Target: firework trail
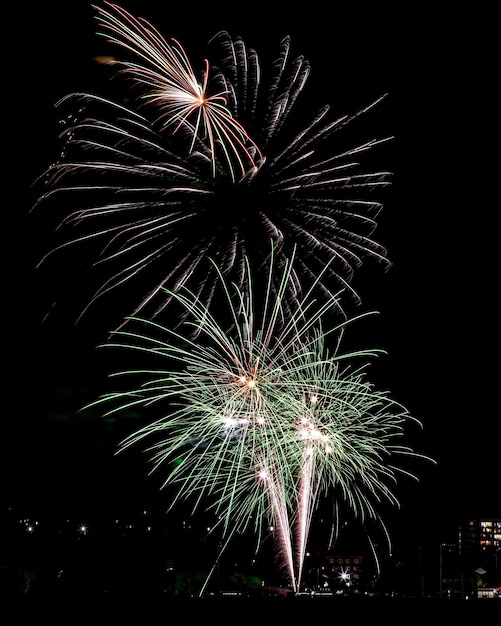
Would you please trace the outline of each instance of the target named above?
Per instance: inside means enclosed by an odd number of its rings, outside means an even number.
[[[181,43],[164,38],[152,25],[110,2],[95,7],[99,35],[118,53],[104,68],[111,70],[116,97],[84,93],[69,93],[56,104],[63,125],[61,155],[35,183],[36,214],[50,215],[55,227],[55,241],[39,265],[58,303],[75,297],[80,315],[113,297],[119,325],[127,314],[156,318],[184,285],[209,305],[215,298],[215,265],[231,281],[244,288],[247,261],[265,278],[269,272],[269,240],[273,240],[278,266],[284,266],[295,249],[296,260],[282,305],[293,312],[302,296],[303,285],[315,282],[320,295],[331,298],[342,289],[357,300],[359,296],[350,284],[355,269],[368,258],[389,266],[386,249],[372,238],[382,204],[371,196],[390,183],[389,171],[362,171],[358,158],[390,138],[370,139],[346,148],[345,128],[377,105],[381,98],[352,115],[332,117],[329,105],[310,115],[298,107],[311,67],[302,56],[292,57],[290,38],[282,39],[275,62],[262,68],[258,53],[223,30],[208,42],[208,58],[201,61],[198,75]],[[60,275],[72,267],[82,270],[82,281],[65,281]],[[314,281],[328,261],[329,270],[321,282]],[[345,315],[340,299],[335,297],[340,314]],[[78,284],[78,292],[72,292],[71,284]]]
[[[420,456],[398,442],[410,417],[405,409],[365,380],[365,365],[353,368],[352,360],[376,356],[378,349],[341,353],[339,349],[343,332],[358,317],[322,330],[322,319],[336,305],[331,299],[319,303],[313,296],[313,284],[292,318],[284,318],[283,299],[293,266],[293,259],[279,272],[272,262],[265,300],[255,300],[250,264],[245,281],[249,292],[227,283],[222,273],[215,269],[226,296],[230,329],[225,329],[196,295],[185,289],[170,295],[187,311],[185,323],[177,330],[166,328],[153,320],[134,318],[104,346],[136,351],[150,363],[149,367],[114,374],[138,381],[138,385],[104,395],[90,406],[105,406],[106,416],[135,408],[159,410],[163,415],[126,438],[119,449],[147,442],[153,470],[166,472],[163,487],[175,488],[171,506],[183,499],[193,502],[193,512],[204,506],[215,513],[224,542],[253,526],[258,549],[270,524],[276,529],[277,548],[292,589],[299,592],[311,518],[321,499],[333,496],[346,503],[358,518],[376,520],[384,527],[374,505],[383,499],[396,506],[398,502],[391,487],[405,470],[393,464],[396,457]],[[279,277],[279,291],[272,289],[271,275]],[[151,367],[152,359],[160,359],[158,368]],[[194,326],[197,330],[197,340],[191,339]],[[327,347],[329,343],[337,347],[332,354]]]

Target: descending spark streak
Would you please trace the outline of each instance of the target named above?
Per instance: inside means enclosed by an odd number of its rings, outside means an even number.
[[[319,400],[317,393],[310,392],[307,397],[307,410],[311,413],[302,417],[298,426],[300,440],[305,442],[305,445],[298,489],[298,514],[296,538],[297,582],[299,588],[301,584],[307,541],[313,513],[313,508],[317,498],[317,490],[320,483],[321,467],[316,473],[317,463],[317,445],[322,445],[328,455],[331,451],[328,436],[314,425],[314,412]]]
[[[294,593],[298,591],[294,566],[294,561],[289,518],[284,488],[279,479],[279,473],[263,468],[259,473],[260,478],[264,483],[267,488],[267,496],[271,504],[273,512],[276,534],[276,539],[278,547],[278,554],[283,556],[283,566],[287,569],[290,582]]]
[[[296,555],[297,565],[297,584],[299,589],[301,585],[304,561],[305,554],[312,514],[312,507],[316,499],[315,490],[314,486],[316,482],[315,474],[314,470],[315,466],[314,449],[309,446],[305,451],[304,463],[301,472],[298,494],[298,502],[297,539]]]

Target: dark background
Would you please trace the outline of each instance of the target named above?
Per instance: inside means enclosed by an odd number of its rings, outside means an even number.
[[[372,120],[375,136],[395,135],[377,167],[393,171],[394,182],[386,197],[375,238],[387,247],[393,266],[387,271],[363,270],[357,284],[365,309],[380,312],[364,329],[364,347],[381,347],[388,353],[372,366],[373,378],[425,425],[423,431],[408,434],[415,450],[432,456],[438,464],[418,464],[419,483],[404,480],[395,490],[403,506],[388,517],[397,541],[416,543],[452,535],[464,518],[501,517],[499,482],[499,444],[501,433],[499,410],[498,243],[499,186],[498,111],[495,89],[499,73],[496,60],[493,11],[480,3],[449,9],[429,3],[395,5],[309,2],[296,6],[271,3],[238,5],[172,3],[144,0],[121,2],[124,7],[152,22],[167,37],[176,37],[195,58],[210,37],[223,28],[242,37],[260,53],[263,65],[273,56],[283,35],[292,35],[293,50],[311,60],[312,73],[305,91],[315,108],[329,102],[337,114],[352,113],[384,93],[389,95]],[[115,445],[134,424],[103,422],[77,410],[106,385],[106,363],[94,347],[104,338],[89,324],[75,327],[68,321],[57,327],[41,323],[46,297],[37,281],[37,254],[46,247],[27,215],[33,200],[30,184],[55,158],[57,123],[52,106],[58,98],[72,91],[93,91],[96,67],[91,57],[106,52],[105,42],[95,39],[91,5],[81,0],[63,3],[50,1],[16,9],[3,26],[14,33],[3,57],[9,69],[4,87],[6,177],[4,181],[4,266],[3,297],[4,329],[4,407],[1,434],[1,512],[10,507],[31,514],[72,511],[89,516],[142,504],[161,507],[165,504],[158,490],[159,478],[147,477],[147,463],[139,451],[115,457]]]

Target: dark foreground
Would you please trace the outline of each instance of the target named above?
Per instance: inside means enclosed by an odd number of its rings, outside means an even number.
[[[386,624],[402,624],[402,620],[412,619],[413,623],[430,619],[443,619],[449,624],[469,623],[478,625],[484,618],[494,625],[501,616],[501,599],[476,599],[470,600],[444,599],[338,597],[236,597],[180,598],[124,595],[116,596],[103,594],[90,597],[76,595],[30,596],[15,598],[3,606],[0,622],[5,625],[30,623],[34,619],[39,620],[45,617],[52,624],[78,624],[82,621],[109,619],[146,625],[160,620],[168,622],[175,619],[186,626],[203,622],[217,620],[218,624],[248,623],[255,619],[258,626],[263,626],[278,619],[281,623],[305,620],[305,626],[310,626],[307,620],[319,618],[327,624],[332,620],[350,620],[353,625],[376,620],[384,620]]]

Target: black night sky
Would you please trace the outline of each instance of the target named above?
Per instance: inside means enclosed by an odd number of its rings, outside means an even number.
[[[417,464],[420,482],[404,481],[396,490],[402,506],[388,518],[396,541],[419,543],[451,536],[464,518],[501,517],[499,482],[501,423],[499,412],[499,333],[497,296],[499,276],[497,144],[497,97],[494,92],[498,74],[493,34],[494,12],[477,3],[474,8],[436,9],[437,3],[389,5],[373,2],[367,12],[358,3],[328,4],[312,2],[293,8],[270,10],[270,3],[238,5],[194,4],[123,0],[122,6],[154,23],[165,36],[179,39],[188,50],[197,50],[220,29],[241,36],[265,58],[286,34],[292,35],[293,49],[311,60],[312,71],[306,91],[318,107],[329,102],[339,114],[352,112],[387,92],[387,98],[369,120],[375,136],[394,135],[394,140],[373,157],[381,168],[393,171],[393,184],[386,193],[376,238],[386,246],[393,266],[386,272],[369,264],[356,279],[363,309],[380,313],[365,324],[361,343],[386,350],[370,370],[379,387],[386,388],[424,424],[424,431],[409,434],[414,450],[433,456],[438,465]],[[21,511],[54,512],[74,511],[89,516],[124,510],[136,503],[163,508],[158,477],[147,477],[147,464],[138,451],[115,457],[115,446],[131,425],[95,422],[77,411],[106,385],[107,363],[95,346],[105,338],[88,320],[74,327],[70,319],[41,323],[48,296],[37,281],[36,262],[47,245],[28,214],[33,198],[30,185],[55,157],[57,122],[52,105],[68,92],[92,90],[98,69],[92,59],[103,51],[104,43],[95,39],[91,4],[82,0],[61,3],[50,0],[15,10],[17,15],[5,21],[4,30],[14,30],[14,41],[4,53],[4,61],[13,71],[4,82],[4,132],[7,137],[4,212],[5,219],[3,300],[5,357],[0,516],[11,506]]]

